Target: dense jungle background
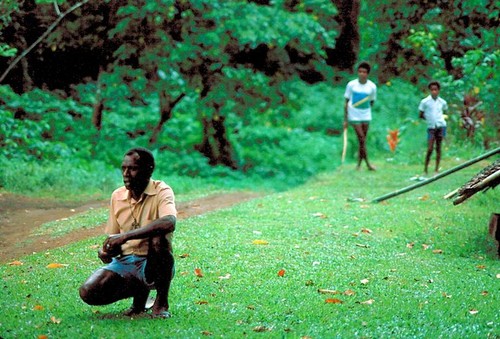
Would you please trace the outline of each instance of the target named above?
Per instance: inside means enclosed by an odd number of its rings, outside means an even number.
[[[115,186],[123,153],[132,146],[141,145],[155,150],[160,175],[217,179],[221,182],[234,183],[248,177],[253,185],[267,180],[278,189],[303,182],[313,175],[339,166],[342,147],[343,95],[346,83],[356,76],[356,66],[363,59],[374,65],[370,76],[379,89],[368,141],[370,154],[375,160],[422,164],[426,144],[424,123],[418,120],[418,103],[426,95],[427,82],[434,78],[442,83],[441,95],[451,105],[448,113],[449,133],[444,156],[468,158],[489,148],[498,147],[500,123],[498,94],[500,69],[499,28],[500,6],[496,0],[434,0],[418,1],[384,0],[375,2],[356,0],[126,0],[122,1],[8,0],[0,3],[0,186],[9,191],[25,193],[79,191],[109,191]],[[357,145],[352,131],[349,135],[348,161],[356,157]]]

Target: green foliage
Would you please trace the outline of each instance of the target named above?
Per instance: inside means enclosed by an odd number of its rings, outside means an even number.
[[[381,204],[354,203],[347,200],[354,197],[369,199],[408,184],[411,173],[418,172],[418,167],[384,163],[377,172],[354,171],[354,166],[316,177],[305,185],[290,191],[273,194],[223,210],[183,220],[176,231],[173,244],[176,261],[176,273],[170,293],[171,320],[152,320],[147,316],[128,318],[120,315],[131,303],[130,299],[105,306],[88,306],[78,299],[78,288],[92,272],[102,265],[96,257],[96,247],[103,243],[104,236],[92,238],[60,248],[18,259],[23,265],[1,265],[2,296],[10,302],[3,304],[2,336],[6,338],[47,336],[52,337],[108,337],[112,332],[115,337],[138,336],[180,338],[219,337],[346,337],[455,337],[494,337],[500,335],[497,324],[499,296],[497,292],[499,266],[492,239],[487,238],[487,221],[496,204],[496,192],[486,192],[456,207],[441,197],[468,179],[480,166],[468,169]],[[253,240],[266,240],[268,245],[254,245]],[[46,268],[51,263],[63,264],[62,268]],[[203,278],[194,274],[195,268],[202,270]],[[457,163],[450,159],[445,166],[450,167]],[[338,299],[337,303],[328,303],[326,299]],[[320,289],[333,291],[322,295]],[[277,274],[284,269],[283,277]]]

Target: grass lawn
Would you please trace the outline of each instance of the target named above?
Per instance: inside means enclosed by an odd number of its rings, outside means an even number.
[[[488,235],[487,225],[491,212],[499,212],[499,190],[478,194],[458,207],[441,197],[464,183],[485,164],[478,164],[415,190],[374,205],[370,200],[394,190],[414,184],[410,179],[421,172],[421,167],[378,162],[378,172],[356,171],[351,163],[331,173],[321,175],[302,186],[286,192],[276,193],[227,209],[180,221],[174,241],[176,272],[170,296],[173,319],[154,320],[146,316],[130,319],[120,315],[131,304],[130,299],[104,307],[89,307],[78,298],[78,287],[90,273],[101,265],[96,256],[96,252],[104,237],[92,238],[69,246],[22,258],[16,263],[2,265],[0,337],[5,338],[168,338],[226,337],[315,338],[350,337],[486,338],[500,336],[500,264],[493,241]],[[442,166],[449,169],[459,163],[449,158]]]

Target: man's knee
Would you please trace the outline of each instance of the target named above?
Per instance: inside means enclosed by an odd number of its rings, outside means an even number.
[[[86,303],[90,305],[101,305],[106,303],[105,296],[109,291],[106,291],[106,285],[117,285],[115,279],[119,276],[115,273],[107,270],[99,269],[84,282],[79,289],[80,298]]]
[[[79,291],[80,298],[86,303],[90,305],[96,305],[97,303],[96,296],[95,298],[96,293],[94,291],[90,283],[85,282],[80,288]]]

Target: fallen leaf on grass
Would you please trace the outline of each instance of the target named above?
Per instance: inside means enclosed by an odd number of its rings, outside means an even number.
[[[427,250],[428,249],[430,245],[424,244],[422,244],[422,248],[423,250]]]
[[[210,336],[213,334],[211,332],[207,331],[202,331],[201,334],[205,336]]]
[[[253,240],[252,243],[252,244],[257,245],[268,245],[269,243],[268,241],[259,239],[255,239],[257,240]]]
[[[495,278],[500,279],[500,273],[495,276],[497,277]]]
[[[469,313],[472,315],[476,315],[475,314],[479,313],[479,311],[474,309],[470,310],[469,309]]]
[[[427,194],[424,195],[420,197],[417,198],[422,201],[426,201],[428,200],[430,196]]]
[[[315,213],[313,215],[314,217],[318,217],[324,219],[328,218],[327,217],[326,215],[320,212]]]
[[[14,261],[7,264],[10,266],[19,266],[23,265],[23,262],[19,261],[15,260],[17,261]]]
[[[197,277],[203,277],[203,274],[200,268],[195,268],[194,273]]]
[[[367,279],[363,279],[359,282],[364,285],[365,285],[369,283],[369,280]]]
[[[355,292],[352,290],[346,290],[343,294],[347,296],[350,296],[355,295]]]
[[[67,267],[68,265],[68,264],[52,263],[49,264],[45,267],[51,269]]]
[[[374,303],[374,299],[370,299],[362,302],[359,303],[361,304],[372,305]]]
[[[453,296],[446,294],[448,293],[444,292],[442,294],[444,298],[450,298]]]
[[[52,323],[56,324],[60,324],[61,323],[61,319],[58,319],[54,316],[53,315],[50,319]]]
[[[443,250],[439,249],[435,249],[437,250],[433,250],[432,253],[437,254],[442,254],[443,252]]]
[[[340,304],[344,303],[343,302],[342,300],[335,298],[329,298],[325,300],[325,303]]]
[[[35,305],[33,308],[33,310],[38,311],[44,310],[44,307],[41,305]]]
[[[204,300],[200,300],[198,301],[197,301],[194,303],[200,305],[204,305],[208,304],[208,301]]]
[[[371,234],[373,233],[373,231],[367,228],[362,228],[361,231],[362,233]]]
[[[356,246],[358,247],[365,248],[369,248],[370,246],[366,244],[361,244],[357,243]]]
[[[487,267],[484,265],[477,265],[476,268],[480,269],[484,269]]]
[[[189,254],[188,253],[184,253],[178,256],[181,258],[185,258],[189,257]]]
[[[261,326],[257,326],[253,328],[253,331],[258,332],[263,332],[270,331],[273,329],[262,325]]]
[[[223,276],[219,276],[218,278],[222,280],[226,280],[231,278],[231,274],[227,273],[227,274]]]
[[[324,289],[318,289],[318,293],[327,294],[339,294],[340,292],[336,290]]]
[[[407,242],[406,247],[412,249],[414,246],[414,242],[410,242],[412,243],[408,243]]]
[[[38,337],[36,338],[41,339],[48,339],[48,336],[46,335],[38,335]]]
[[[483,296],[487,296],[488,295],[488,291],[482,291],[481,294]]]
[[[282,269],[278,271],[278,275],[279,277],[283,277],[285,275],[285,271],[286,270]]]

